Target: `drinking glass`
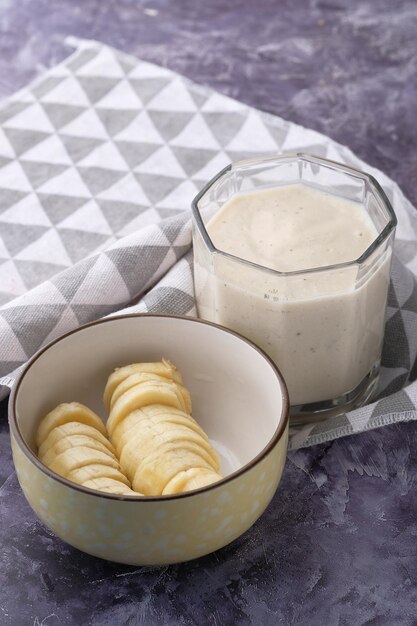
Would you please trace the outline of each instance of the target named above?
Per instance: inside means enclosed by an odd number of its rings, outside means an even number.
[[[387,196],[372,176],[339,163],[304,154],[288,154],[238,162],[230,165],[220,172],[205,186],[192,202],[193,220],[194,274],[197,307],[199,316],[237,331],[259,345],[278,366],[288,386],[293,423],[334,415],[359,406],[368,401],[376,387],[379,373],[396,217]],[[296,271],[280,272],[217,249],[212,242],[206,228],[209,221],[233,195],[292,184],[303,185],[358,203],[368,213],[377,231],[375,239],[360,257],[347,262]]]

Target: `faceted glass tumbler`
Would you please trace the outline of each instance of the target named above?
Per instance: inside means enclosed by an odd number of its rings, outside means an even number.
[[[200,317],[233,329],[255,342],[269,355],[279,368],[288,386],[293,423],[334,415],[364,404],[370,399],[376,387],[379,373],[396,217],[388,199],[379,184],[372,176],[335,162],[303,154],[289,154],[233,163],[212,179],[193,201],[194,278],[198,313]],[[368,213],[377,231],[375,239],[360,257],[348,262],[289,272],[280,272],[216,249],[205,227],[210,220],[232,196],[291,184],[304,185],[357,203]]]

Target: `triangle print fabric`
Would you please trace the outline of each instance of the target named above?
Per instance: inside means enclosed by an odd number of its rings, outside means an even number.
[[[315,132],[258,111],[222,95],[196,85],[169,70],[138,60],[96,42],[76,42],[73,54],[30,86],[7,100],[0,109],[0,386],[4,398],[22,364],[42,345],[81,324],[115,312],[149,311],[196,315],[193,290],[190,215],[190,202],[199,189],[229,162],[270,153],[302,151],[340,161],[372,173],[384,187],[396,211],[399,222],[384,346],[380,401],[327,422],[312,424],[292,432],[290,446],[301,447],[396,421],[417,419],[417,302],[417,213],[390,178],[361,162],[348,149]]]

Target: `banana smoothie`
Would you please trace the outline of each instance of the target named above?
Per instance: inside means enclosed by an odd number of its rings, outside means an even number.
[[[364,253],[378,236],[377,228],[361,204],[299,183],[232,195],[205,226],[215,248],[227,254],[213,253],[209,267],[199,246],[195,246],[195,279],[199,315],[243,334],[263,348],[277,364],[287,383],[292,406],[335,400],[355,389],[380,362],[391,255],[390,248],[376,249],[368,264],[352,263]]]

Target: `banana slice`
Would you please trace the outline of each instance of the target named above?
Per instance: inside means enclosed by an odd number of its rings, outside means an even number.
[[[208,440],[207,436],[192,416],[179,409],[159,404],[145,406],[130,413],[114,428],[112,435],[112,442],[116,449],[122,439],[134,425],[142,420],[153,420],[155,423],[163,421],[187,425],[193,430]]]
[[[92,479],[109,478],[120,482],[130,488],[130,482],[120,469],[99,463],[95,463],[72,470],[66,477],[66,478],[71,481],[82,485],[88,480]]]
[[[143,423],[141,428],[136,428],[135,433],[123,448],[120,457],[120,464],[126,469],[128,477],[132,478],[128,470],[131,466],[132,459],[137,463],[145,459],[147,455],[158,449],[163,445],[168,444],[172,444],[179,447],[185,444],[212,466],[213,470],[217,472],[220,468],[220,462],[217,454],[208,442],[191,430],[185,427],[179,426],[164,427],[160,425],[158,429],[152,428],[143,428]]]
[[[53,429],[68,422],[80,422],[96,428],[102,434],[106,437],[106,428],[99,416],[82,404],[77,402],[65,403],[59,405],[46,415],[42,420],[38,428],[36,439],[36,443],[39,448],[42,443]]]
[[[133,441],[131,445],[128,445],[123,448],[120,458],[120,462],[130,480],[133,481],[138,466],[145,461],[155,453],[159,453],[162,463],[169,460],[164,458],[165,454],[177,449],[183,449],[193,454],[193,458],[198,457],[199,461],[198,466],[202,465],[216,471],[216,465],[212,458],[203,447],[192,441],[188,441],[187,439],[171,441],[167,438],[159,440],[152,440],[142,445],[140,437]],[[194,466],[189,463],[188,468]]]
[[[103,476],[99,478],[93,479],[89,479],[83,482],[82,486],[97,490],[115,494],[120,495],[126,495],[135,496],[142,495],[135,492],[123,483],[117,480]]]
[[[192,447],[182,444],[180,446],[171,444],[164,444],[158,448],[144,460],[137,465],[132,481],[132,488],[136,491],[142,492],[145,495],[161,495],[166,485],[179,472],[193,468],[203,467],[212,471],[213,469],[210,463],[205,461],[200,454],[196,454]]]
[[[170,424],[183,426],[197,433],[207,441],[209,440],[206,435],[195,421],[191,417],[184,413],[181,415],[170,413],[170,407],[166,407],[165,412],[155,415],[151,415],[145,410],[151,407],[143,407],[142,409],[138,409],[131,412],[117,425],[113,431],[111,439],[113,444],[119,444],[122,438],[129,434],[132,428],[138,429],[143,428],[147,429],[154,428],[158,430],[161,428],[170,428]]]
[[[109,454],[83,446],[68,449],[55,457],[49,467],[51,470],[64,477],[68,477],[68,474],[74,470],[84,466],[95,464],[100,464],[107,465],[119,470],[120,466],[117,460],[111,457]]]
[[[164,382],[149,381],[138,384],[125,392],[115,403],[110,413],[107,423],[107,429],[111,437],[116,426],[130,413],[134,410],[147,405],[156,404],[164,404],[185,411],[185,404],[183,398],[176,384],[168,381]]]
[[[59,441],[68,436],[86,436],[95,440],[105,446],[109,451],[114,452],[113,447],[109,440],[100,432],[94,427],[78,422],[69,422],[54,428],[53,429],[39,447],[38,456],[42,459],[51,447],[55,446]]]
[[[148,495],[162,495],[166,487],[166,493],[177,493],[201,487],[221,479],[219,457],[211,445],[207,436],[191,415],[191,400],[188,390],[184,387],[181,375],[171,363],[163,360],[159,363],[137,363],[117,369],[109,378],[104,394],[104,403],[110,411],[107,429],[122,467],[132,482],[133,490]]]
[[[182,396],[185,408],[187,413],[191,413],[192,408],[190,395],[183,385],[172,381],[167,381],[167,379],[162,376],[156,374],[143,372],[145,373],[134,373],[123,380],[116,388],[111,396],[110,405],[110,411],[117,400],[127,391],[138,384],[155,381],[164,383],[164,382],[176,387],[176,388]]]
[[[177,415],[172,415],[169,413],[157,415],[152,417],[144,416],[138,416],[135,411],[128,415],[115,430],[112,437],[112,442],[114,443],[116,454],[120,457],[123,447],[128,443],[139,429],[143,428],[152,429],[156,432],[161,432],[176,426],[185,427],[189,431],[198,435],[211,446],[207,436],[204,432],[192,418],[184,413],[183,416]]]
[[[121,396],[132,387],[144,382],[172,382],[164,377],[157,374],[145,372],[136,372],[124,378],[122,382],[115,388],[111,397],[109,409],[111,410],[115,403],[119,398]]]
[[[136,363],[119,368],[108,379],[103,398],[105,405],[110,411],[106,427],[98,415],[78,402],[60,404],[46,415],[39,426],[36,439],[40,459],[53,471],[74,482],[96,490],[122,495],[151,495],[172,494],[200,488],[221,479],[219,457],[211,445],[206,434],[191,415],[191,400],[188,390],[184,387],[181,375],[173,364],[165,359],[159,362]],[[112,444],[107,438],[108,431]]]
[[[163,358],[161,362],[139,363],[131,364],[117,369],[109,376],[104,393],[103,400],[106,409],[109,411],[111,398],[117,386],[126,378],[132,374],[137,373],[152,373],[181,384],[183,383],[181,375],[173,364],[168,360]]]
[[[103,452],[107,454],[112,458],[116,460],[115,454],[104,445],[92,437],[84,435],[70,435],[60,439],[57,443],[50,447],[46,453],[42,455],[39,453],[39,458],[45,465],[50,466],[56,456],[69,449],[82,446]]]
[[[179,472],[173,479],[169,481],[163,490],[161,495],[170,495],[184,492],[203,487],[223,479],[220,474],[204,468],[191,468],[191,469]]]
[[[104,424],[98,416],[82,404],[74,402],[59,405],[54,410],[47,414],[40,424],[37,432],[38,454],[41,461],[53,471],[73,482],[81,484],[87,481],[95,481],[95,487],[113,493],[122,493],[126,495],[138,495],[131,490],[129,481],[121,468],[112,445],[106,436],[107,432]],[[116,486],[111,483],[116,481]]]

